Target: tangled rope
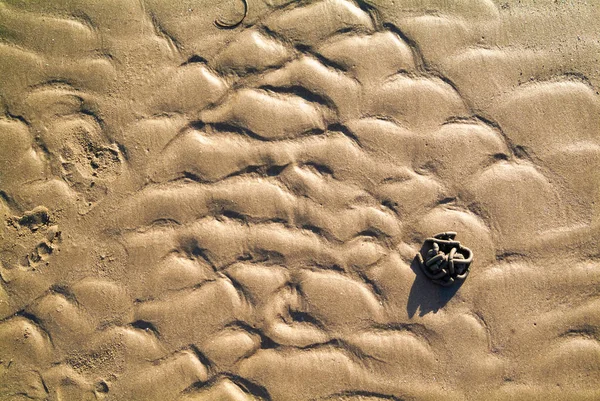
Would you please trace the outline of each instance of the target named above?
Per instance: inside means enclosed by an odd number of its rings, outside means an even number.
[[[417,253],[416,258],[424,274],[435,283],[444,286],[450,286],[457,280],[464,280],[468,276],[471,263],[473,259],[473,252],[468,248],[461,245],[459,241],[455,241],[456,232],[444,232],[434,235],[434,237],[425,239],[421,252]],[[422,253],[427,247],[426,256],[424,260]]]

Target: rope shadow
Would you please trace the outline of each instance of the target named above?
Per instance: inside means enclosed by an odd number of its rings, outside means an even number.
[[[464,282],[462,280],[449,287],[444,287],[436,284],[426,277],[419,265],[417,257],[415,257],[410,266],[416,276],[408,296],[407,311],[409,318],[412,318],[418,310],[421,317],[429,313],[435,313],[446,305],[456,294]]]

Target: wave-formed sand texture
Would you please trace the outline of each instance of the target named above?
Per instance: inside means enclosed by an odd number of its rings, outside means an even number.
[[[415,0],[403,2],[337,0],[248,2],[248,15],[236,29],[218,29],[212,21],[237,21],[242,2],[94,1],[51,2],[10,0],[0,4],[0,209],[3,221],[0,241],[0,399],[5,400],[362,400],[430,400],[599,399],[600,365],[600,103],[597,64],[599,6],[518,2]],[[442,289],[424,277],[413,257],[426,237],[453,230],[476,256],[464,285]]]

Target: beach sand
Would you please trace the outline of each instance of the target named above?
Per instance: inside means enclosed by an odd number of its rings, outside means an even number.
[[[262,0],[101,0],[3,0],[0,5],[0,400],[280,401],[475,400],[600,400],[600,2],[557,0],[332,0],[310,1]],[[468,278],[449,287],[436,286],[423,273],[414,258],[426,238],[445,231],[457,231],[456,239],[475,253]]]

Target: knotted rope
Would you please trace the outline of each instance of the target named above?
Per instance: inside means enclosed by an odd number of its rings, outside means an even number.
[[[417,253],[416,257],[420,267],[425,275],[435,283],[444,286],[451,286],[456,280],[464,280],[468,276],[471,263],[473,259],[473,252],[468,248],[461,245],[459,241],[455,241],[456,232],[445,232],[434,235],[434,237],[425,239],[421,252]],[[426,252],[424,260],[422,253],[425,248],[429,248]]]

